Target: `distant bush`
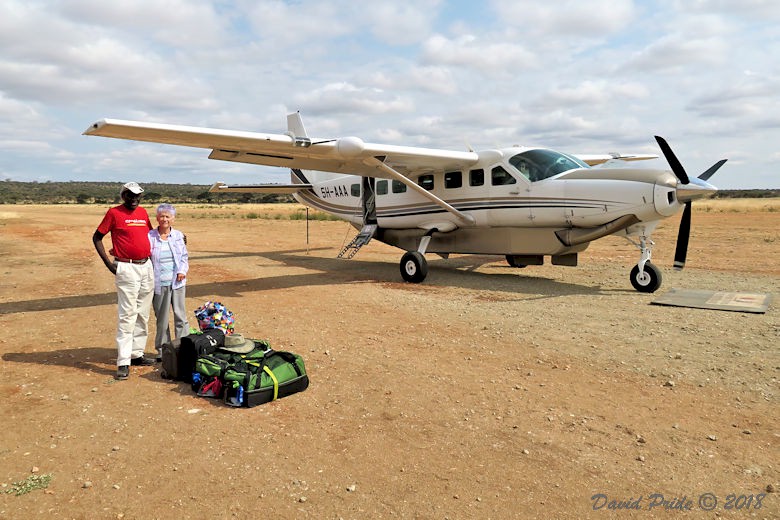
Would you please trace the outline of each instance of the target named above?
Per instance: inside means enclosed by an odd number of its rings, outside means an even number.
[[[123,183],[115,182],[83,182],[79,181],[61,182],[23,182],[7,180],[0,182],[0,204],[94,204],[107,205],[120,203],[119,192]],[[295,201],[290,195],[242,193],[226,193],[214,194],[208,192],[209,185],[146,183],[141,183],[145,190],[144,201],[148,203],[164,202],[177,203],[200,202],[235,203],[286,203]]]
[[[723,199],[734,198],[775,198],[780,197],[780,189],[768,189],[764,190],[756,189],[747,189],[745,190],[720,190],[713,195],[713,198],[719,198]]]

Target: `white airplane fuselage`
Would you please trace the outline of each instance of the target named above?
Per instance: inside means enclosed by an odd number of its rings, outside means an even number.
[[[681,206],[674,195],[677,180],[669,171],[632,168],[577,168],[533,182],[506,160],[523,149],[512,148],[500,151],[481,152],[479,161],[466,170],[430,173],[430,178],[418,181],[433,194],[474,219],[468,223],[400,183],[390,179],[373,179],[375,198],[375,221],[379,230],[375,238],[403,249],[414,251],[423,235],[435,228],[426,251],[434,253],[494,254],[499,255],[563,255],[586,250],[590,240],[579,243],[563,243],[554,232],[567,228],[584,229],[598,228],[628,215],[636,217],[637,222],[615,232],[627,235],[650,232],[660,220],[674,214]],[[359,229],[364,223],[362,190],[363,178],[359,176],[330,174],[305,171],[306,180],[313,184],[312,190],[293,194],[300,203],[343,218]],[[498,166],[503,170],[495,185],[491,174]],[[605,230],[594,238],[610,234]]]

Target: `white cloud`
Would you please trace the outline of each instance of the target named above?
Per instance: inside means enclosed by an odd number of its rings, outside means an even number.
[[[505,20],[508,26],[514,27],[518,34],[528,33],[536,36],[540,34],[555,34],[556,38],[579,37],[584,36],[601,37],[624,28],[633,21],[635,14],[634,2],[630,0],[593,0],[586,2],[579,0],[562,0],[546,3],[535,0],[493,0],[491,3],[500,16]]]
[[[648,89],[639,83],[601,80],[588,80],[575,85],[552,87],[549,92],[544,93],[541,97],[541,103],[545,106],[572,105],[583,106],[591,109],[595,107],[602,108],[606,106],[617,106],[630,99],[642,99],[648,97]]]
[[[443,66],[418,66],[410,65],[404,74],[392,72],[378,71],[369,76],[369,82],[378,88],[386,90],[413,90],[426,91],[438,94],[454,94],[458,89],[458,80],[452,70]]]
[[[422,40],[430,33],[438,7],[441,2],[437,0],[432,1],[418,0],[419,1],[373,2],[369,8],[357,10],[358,24],[362,21],[367,24],[374,36],[385,43],[396,45],[416,43]]]
[[[625,66],[627,70],[635,70],[665,72],[684,72],[685,68],[694,65],[714,66],[724,63],[727,55],[728,45],[725,40],[713,38],[693,40],[681,35],[673,35],[654,42],[634,55]]]
[[[424,62],[435,65],[452,65],[480,71],[489,75],[498,75],[517,74],[524,69],[528,69],[537,65],[537,60],[534,54],[521,45],[508,42],[488,40],[481,40],[473,35],[465,35],[452,39],[438,33],[424,41],[422,49],[422,57]]]
[[[696,13],[708,13],[717,12],[731,16],[753,18],[763,21],[780,21],[780,4],[772,0],[675,0],[674,4],[677,9]]]
[[[286,129],[285,112],[301,109],[309,134],[320,136],[357,135],[370,141],[460,149],[525,144],[544,145],[583,153],[613,151],[658,153],[651,135],[666,135],[705,167],[728,151],[742,161],[729,161],[729,169],[745,174],[717,176],[728,187],[766,180],[756,175],[756,161],[779,143],[780,108],[775,101],[779,83],[780,13],[774,2],[726,0],[641,2],[596,0],[544,3],[528,0],[495,0],[487,3],[445,2],[441,0],[378,0],[369,6],[347,1],[279,0],[115,0],[111,2],[8,0],[0,3],[0,138],[4,151],[0,164],[5,176],[92,178],[133,174],[186,182],[196,178],[205,183],[228,174],[251,181],[285,174],[279,170],[205,160],[205,151],[161,146],[130,148],[126,142],[80,136],[84,128],[101,116],[280,133]]]
[[[352,113],[375,114],[406,112],[412,110],[413,104],[410,100],[402,98],[390,92],[386,92],[379,89],[360,88],[348,83],[331,83],[307,93],[295,96],[295,100],[304,112],[313,114],[330,113]]]
[[[133,39],[142,34],[168,46],[184,49],[198,48],[218,44],[224,39],[227,29],[226,24],[218,14],[212,2],[200,0],[115,0],[104,2],[96,2],[92,0],[66,0],[60,4],[59,8],[65,17],[79,25],[85,25],[97,28],[108,27],[121,31],[126,37]]]

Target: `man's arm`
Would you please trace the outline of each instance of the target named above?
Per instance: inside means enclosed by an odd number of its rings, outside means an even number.
[[[107,254],[104,247],[102,240],[105,235],[96,230],[92,238],[94,246],[96,250],[106,266],[112,274],[116,274],[116,267]]]

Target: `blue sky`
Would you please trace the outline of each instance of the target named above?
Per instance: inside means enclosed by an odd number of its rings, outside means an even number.
[[[286,170],[209,161],[208,151],[83,136],[82,131],[99,118],[118,118],[283,134],[288,112],[300,110],[310,136],[328,138],[353,134],[369,142],[463,150],[534,144],[573,153],[660,153],[652,136],[665,136],[690,174],[697,174],[722,157],[730,160],[710,181],[723,189],[780,188],[780,3],[773,0],[557,1],[498,0],[482,2],[423,0],[412,1],[116,0],[105,2],[78,0],[0,0],[0,178],[24,181],[124,181],[208,184],[218,180],[234,182],[286,182]],[[660,159],[644,166],[667,167]]]

